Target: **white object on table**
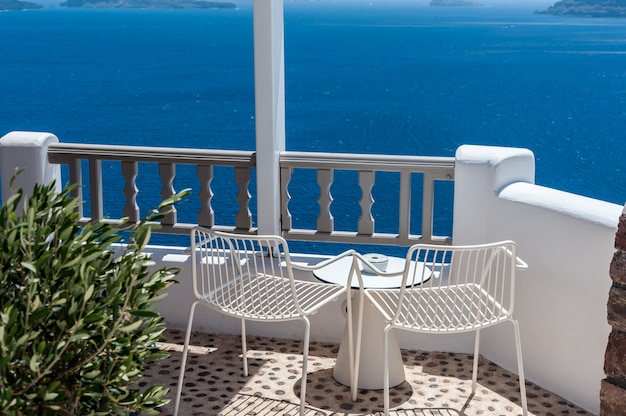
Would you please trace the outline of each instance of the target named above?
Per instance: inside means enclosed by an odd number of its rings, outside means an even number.
[[[387,323],[369,300],[364,298],[363,310],[361,350],[357,384],[358,388],[372,390],[384,388],[383,335],[383,331]],[[380,276],[367,272],[359,260],[364,288],[397,288],[401,286],[404,268],[406,262],[405,258],[387,257],[387,268],[386,273],[395,273],[391,276]],[[352,265],[352,258],[344,258],[330,265],[314,271],[314,276],[318,279],[325,282],[342,285],[346,284]],[[390,386],[396,386],[405,381],[404,370],[400,347],[395,332],[391,331],[389,335],[389,352]],[[348,329],[346,324],[332,376],[340,383],[347,386],[351,385],[349,365]],[[354,296],[352,301],[353,319],[353,325],[357,325],[358,312],[361,300],[361,296]],[[430,269],[423,267],[424,273],[421,281],[411,283],[416,285],[430,278]],[[350,286],[354,289],[360,289],[358,278],[354,275]],[[410,267],[416,267],[414,261]]]
[[[366,254],[363,256],[365,260],[372,264],[377,270],[382,272],[386,272],[388,264],[388,257],[384,255],[372,253],[373,254]],[[376,270],[372,269],[364,263],[362,273],[376,274]]]

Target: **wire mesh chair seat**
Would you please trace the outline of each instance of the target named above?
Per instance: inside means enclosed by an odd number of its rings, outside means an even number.
[[[498,301],[478,284],[465,284],[439,288],[421,288],[419,292],[408,291],[400,298],[400,291],[396,289],[387,289],[369,290],[369,297],[379,306],[379,310],[389,322],[397,315],[394,321],[394,326],[400,329],[412,330],[416,332],[424,332],[445,333],[471,331],[497,324],[503,320],[508,319],[509,314]],[[469,306],[477,302],[482,306],[474,310]]]
[[[291,293],[291,280],[281,277],[259,273],[241,275],[239,281],[232,281],[210,293],[205,294],[200,300],[206,302],[206,306],[230,316],[251,320],[281,321],[299,319],[303,315],[311,315],[339,293],[346,292],[341,286],[330,285],[325,283],[294,281],[294,290],[295,296],[278,296],[277,293]],[[261,294],[266,294],[267,298],[261,299]],[[222,299],[219,303],[214,299]]]
[[[182,392],[191,331],[196,307],[200,305],[241,320],[243,375],[248,376],[246,336],[245,321],[272,322],[302,320],[304,327],[300,414],[304,415],[310,331],[309,316],[317,312],[320,308],[349,292],[348,287],[314,281],[298,280],[294,278],[293,269],[312,271],[353,254],[351,250],[311,266],[292,263],[286,241],[278,236],[263,236],[241,235],[209,230],[201,227],[195,227],[191,232],[191,255],[193,290],[196,299],[190,307],[173,415],[178,415]],[[350,339],[350,350],[353,350],[352,321],[350,313],[348,320]],[[354,361],[350,357],[351,374],[354,374]]]
[[[384,414],[389,415],[389,388],[388,335],[392,328],[423,333],[442,334],[475,331],[475,339],[472,378],[472,394],[476,392],[480,329],[506,322],[512,323],[514,330],[522,409],[527,416],[527,405],[519,329],[519,325],[513,317],[516,270],[528,268],[526,264],[516,256],[516,244],[510,240],[488,244],[465,246],[445,246],[418,244],[411,247],[407,253],[402,285],[396,289],[364,289],[365,295],[388,322],[383,332],[384,346]],[[430,279],[412,285],[418,267],[410,267],[411,262],[433,273]]]

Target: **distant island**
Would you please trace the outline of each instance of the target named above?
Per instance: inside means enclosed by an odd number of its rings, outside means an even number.
[[[568,16],[591,17],[626,17],[626,0],[562,0],[557,2],[546,10],[534,12],[540,14],[547,14]]]
[[[0,0],[0,11],[26,10],[39,9],[44,8],[41,5],[25,1],[17,0]]]
[[[238,7],[232,2],[223,2],[196,0],[69,0],[59,5],[67,7],[90,8],[128,8],[161,9],[165,8],[172,9],[234,9]]]
[[[482,4],[477,2],[466,0],[431,0],[430,6],[444,6],[467,7],[479,7],[483,6]]]

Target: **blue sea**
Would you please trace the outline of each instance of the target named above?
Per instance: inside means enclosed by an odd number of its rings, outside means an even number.
[[[531,8],[480,7],[470,8],[430,7],[409,2],[342,3],[338,2],[285,3],[286,132],[288,150],[451,156],[462,143],[523,147],[535,152],[537,184],[620,204],[626,202],[626,19],[560,17],[535,14]],[[62,142],[100,143],[254,150],[253,33],[252,2],[239,2],[237,10],[190,10],[72,9],[52,7],[34,11],[0,13],[0,136],[14,130],[48,131],[57,135]]]

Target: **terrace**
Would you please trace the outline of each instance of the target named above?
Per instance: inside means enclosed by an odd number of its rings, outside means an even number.
[[[384,156],[350,164],[360,155],[326,155],[323,161],[318,154],[307,160],[304,155],[281,152],[281,195],[288,195],[284,171],[290,172],[298,160],[318,172],[313,178],[326,184],[319,189],[330,189],[329,172],[354,169],[367,179],[362,189],[373,188],[375,175],[370,171],[407,170],[421,179],[438,177],[447,182],[454,176],[453,236],[410,233],[410,209],[400,210],[399,230],[395,233],[376,233],[373,219],[353,232],[335,231],[332,227],[331,202],[323,203],[316,229],[294,228],[291,222],[282,222],[280,234],[305,240],[299,247],[333,241],[368,250],[365,243],[403,247],[417,241],[455,242],[460,244],[511,238],[519,244],[519,254],[532,266],[517,279],[515,314],[521,325],[526,376],[541,393],[529,398],[533,414],[549,414],[556,409],[547,405],[597,413],[606,342],[610,329],[606,320],[606,303],[611,281],[608,275],[617,223],[622,211],[621,206],[537,186],[533,183],[534,161],[532,153],[524,149],[461,146],[454,161],[416,158],[408,169],[410,157],[400,163],[392,157]],[[46,182],[62,172],[56,161],[79,167],[81,160],[88,160],[86,187],[89,191],[86,207],[97,214],[102,200],[101,160],[119,160],[120,174],[129,170],[134,173],[125,176],[125,193],[124,214],[134,219],[140,209],[133,202],[137,192],[134,181],[139,166],[157,165],[163,173],[164,197],[174,192],[171,183],[175,166],[194,162],[201,184],[212,182],[201,173],[213,166],[228,164],[242,189],[235,193],[244,214],[233,216],[234,224],[212,225],[210,197],[197,215],[198,222],[215,228],[255,233],[262,229],[259,217],[256,223],[246,208],[251,196],[247,190],[251,170],[255,169],[252,155],[246,154],[243,161],[219,151],[200,151],[194,156],[181,149],[141,149],[59,144],[55,136],[45,133],[13,132],[0,139],[3,182],[10,178],[15,163],[27,168],[18,185],[28,190],[34,181]],[[158,264],[183,269],[178,277],[180,284],[171,288],[169,295],[159,306],[171,330],[183,329],[192,297],[189,254],[185,246],[150,246],[151,254]],[[339,304],[332,304],[312,318],[312,339],[317,343],[320,374],[314,369],[312,379],[330,389],[343,388],[322,374],[330,366],[345,323]],[[490,374],[483,379],[487,394],[509,400],[500,390],[489,390],[490,385],[505,385],[511,376],[505,369],[515,369],[514,349],[507,334],[494,328],[484,331],[481,351]],[[421,357],[430,350],[456,354],[454,361],[472,351],[472,336],[456,335],[433,337],[399,334],[408,367],[413,368],[410,357]],[[300,340],[302,330],[297,324],[253,325],[248,329],[265,350],[276,339]],[[207,334],[237,334],[237,322],[202,310],[195,331]],[[230,367],[239,365],[232,353],[234,337],[214,336],[224,344],[202,341],[196,343],[199,347],[224,349],[232,354],[217,360]],[[319,195],[303,192],[281,200],[280,210],[284,218],[290,218],[288,202],[293,198],[308,198],[308,204],[314,204]],[[186,234],[190,224],[180,222],[173,216],[164,220],[163,231]],[[258,383],[262,397],[267,397],[266,382],[252,377],[241,389],[249,394]],[[449,405],[458,400],[456,389],[448,388],[442,400]],[[422,209],[421,224],[432,224],[434,210]],[[209,353],[210,363],[200,364],[204,358],[201,353],[195,360],[203,369],[215,365],[222,370]],[[319,200],[341,202],[342,195],[322,194]],[[408,400],[420,409],[423,390],[415,390],[419,396]],[[436,194],[431,191],[420,198],[432,205]],[[171,375],[158,373],[154,379],[168,384]],[[413,189],[401,179],[412,174],[400,173],[398,186]],[[435,180],[427,179],[421,190],[434,189]],[[276,378],[272,367],[256,374]],[[69,168],[71,180],[83,183],[78,173]],[[427,376],[439,377],[448,370],[441,369],[431,373],[429,368]],[[377,203],[366,196],[365,213]],[[179,357],[174,352],[170,364],[161,364],[173,369]],[[467,379],[459,359],[460,383]],[[345,401],[330,410],[337,412],[345,410]],[[235,371],[233,385],[245,383]],[[169,342],[177,343],[177,337],[173,331]],[[280,390],[293,392],[297,385]],[[292,343],[288,352],[296,353]],[[259,202],[264,196],[257,191]],[[556,397],[553,403],[545,397]]]
[[[255,2],[255,61],[257,152],[65,144],[51,133],[12,132],[0,139],[0,160],[3,200],[9,195],[8,182],[16,166],[27,168],[17,185],[29,190],[34,182],[81,183],[84,189],[85,211],[81,213],[85,222],[106,216],[110,222],[125,215],[135,221],[147,206],[139,206],[138,178],[158,176],[162,199],[174,194],[177,188],[197,187],[197,211],[181,205],[180,211],[164,219],[162,233],[185,236],[192,225],[198,225],[253,234],[282,234],[303,255],[349,246],[365,253],[383,245],[396,255],[415,242],[467,244],[507,239],[517,241],[520,256],[531,266],[517,279],[515,315],[521,327],[525,371],[529,386],[529,409],[532,414],[599,413],[601,384],[607,339],[611,329],[606,320],[607,299],[611,284],[609,273],[618,221],[625,207],[535,185],[535,156],[527,149],[465,145],[458,148],[454,158],[291,152],[285,151],[282,49],[282,1]],[[466,358],[474,346],[471,334],[430,337],[412,334],[398,334],[412,382],[399,392],[397,407],[410,410],[402,414],[424,414],[451,406],[448,414],[515,413],[520,408],[508,399],[517,393],[504,389],[516,364],[513,344],[506,327],[483,330],[481,392],[466,407],[462,383],[467,383]],[[260,352],[253,376],[247,380],[239,376],[236,343],[239,323],[204,310],[197,312],[195,366],[218,378],[225,390],[199,379],[195,398],[186,403],[192,408],[199,403],[206,405],[185,414],[215,414],[214,401],[251,399],[249,406],[268,406],[261,397],[271,401],[274,409],[284,398],[297,405],[298,379],[294,380],[283,370],[294,361],[302,331],[298,324],[250,325],[248,330]],[[362,392],[357,404],[340,398],[348,394],[327,375],[346,321],[338,304],[332,304],[312,318],[313,362],[310,379],[323,393],[310,392],[309,403],[329,414],[374,413],[382,399],[382,392]],[[184,327],[192,299],[190,262],[185,239],[178,245],[151,245],[151,254],[159,265],[181,268],[177,284],[158,308],[167,319],[169,347],[175,349],[181,338],[176,331]],[[232,215],[214,211],[214,189],[221,186],[235,188]],[[332,209],[341,204],[354,207],[357,220],[351,229],[336,227]],[[171,359],[154,367],[154,381],[168,383],[179,357],[174,351]],[[297,206],[319,206],[319,215],[311,222],[294,215]],[[397,202],[384,203],[375,191],[377,185],[397,190]],[[450,235],[437,235],[437,223],[448,215],[452,223]],[[445,378],[450,360],[458,364],[458,377]],[[394,229],[376,230],[382,219],[398,225]],[[340,187],[358,192],[330,192]],[[226,384],[224,367],[232,367]],[[121,184],[120,193],[110,192]],[[303,273],[299,278],[312,279]]]
[[[187,386],[181,406],[181,415],[297,415],[300,390],[300,376],[290,371],[294,363],[301,362],[301,341],[262,337],[249,337],[250,346],[255,349],[250,358],[251,372],[249,377],[242,376],[240,368],[240,338],[232,335],[195,333],[191,342],[194,346],[186,379]],[[464,353],[421,351],[404,349],[402,353],[407,381],[391,390],[392,414],[405,416],[501,415],[521,414],[516,375],[482,357],[479,366],[479,386],[476,395],[469,397],[471,381],[471,355]],[[349,388],[333,380],[332,372],[338,347],[337,343],[315,342],[311,346],[309,381],[307,390],[308,416],[353,415],[375,415],[382,410],[382,390],[360,390],[357,402],[352,402]],[[527,383],[529,414],[538,416],[559,415],[590,415],[586,411],[561,397],[533,383]],[[173,390],[176,385],[184,331],[169,331],[165,345],[171,352],[171,358],[159,362],[145,373],[147,382],[170,385]],[[163,414],[171,416],[173,407],[171,403],[163,408]]]

